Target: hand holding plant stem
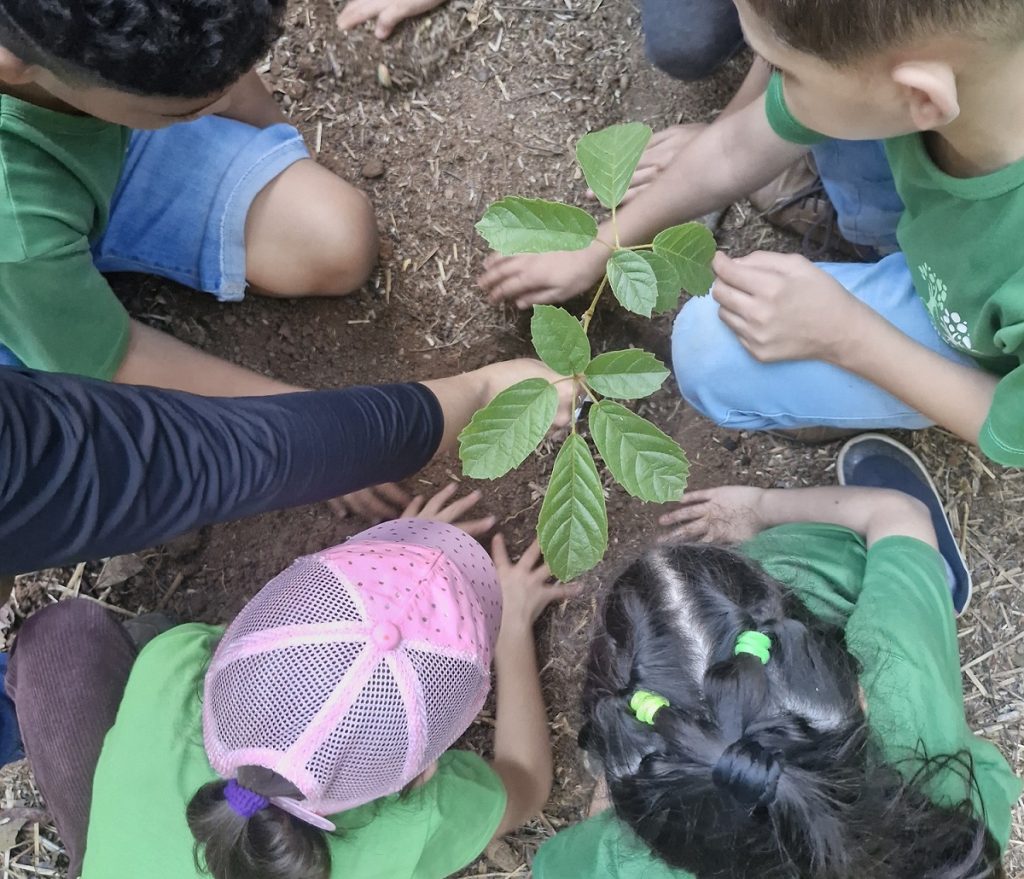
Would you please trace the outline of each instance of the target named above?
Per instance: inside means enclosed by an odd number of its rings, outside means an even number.
[[[609,252],[604,275],[582,320],[551,305],[535,305],[531,326],[534,348],[547,366],[572,383],[574,393],[598,401],[588,416],[590,435],[613,477],[633,496],[657,503],[680,499],[686,484],[689,465],[681,448],[660,429],[613,400],[640,399],[656,392],[670,373],[652,354],[634,348],[593,356],[588,331],[598,303],[608,288],[624,308],[644,316],[676,308],[682,288],[697,296],[707,292],[714,278],[709,265],[716,249],[713,237],[702,225],[690,223],[664,230],[648,245],[620,247],[616,230],[614,243],[602,243]],[[601,478],[577,417],[557,455],[538,521],[538,537],[549,567],[560,580],[568,580],[595,566],[603,558],[608,542],[608,521]],[[502,393],[476,415],[460,436],[460,454],[467,476],[494,479],[521,465],[551,428],[559,400],[555,385],[541,378],[522,381]],[[570,205],[510,196],[492,205],[476,227],[491,246],[503,255],[592,249],[597,239],[597,223],[588,213]],[[578,142],[577,157],[592,192],[611,213],[611,227],[615,231],[615,209],[622,200],[652,131],[647,126],[627,123],[587,135]]]

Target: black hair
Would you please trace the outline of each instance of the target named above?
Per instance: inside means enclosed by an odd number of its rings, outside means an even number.
[[[286,0],[0,0],[0,44],[27,63],[39,65],[64,79],[89,81],[141,95],[192,98],[214,95],[234,83],[263,56],[280,33]]]
[[[331,879],[331,856],[323,832],[271,804],[247,820],[234,810],[225,797],[226,781],[207,783],[197,791],[188,805],[186,815],[188,825],[195,839],[194,858],[197,871],[211,874],[216,879]],[[259,767],[241,767],[238,781],[249,789],[267,796],[295,796],[298,792],[280,776]]]
[[[787,589],[737,553],[717,547],[681,545],[650,551],[619,576],[606,599],[589,656],[580,744],[602,766],[616,813],[665,863],[704,879],[840,879],[975,879],[1002,875],[997,844],[972,811],[973,775],[969,757],[922,757],[902,773],[882,759],[861,704],[857,662],[846,648],[842,631],[815,619]],[[925,793],[935,778],[956,770],[965,780],[964,801],[949,807],[934,804]],[[657,692],[671,702],[655,714],[653,726],[640,722],[628,707],[636,690]],[[733,655],[738,635],[748,629],[768,635],[772,646],[768,664],[747,653]]]

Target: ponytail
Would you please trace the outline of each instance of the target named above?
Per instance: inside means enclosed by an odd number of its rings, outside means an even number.
[[[251,810],[251,817],[247,818],[228,801],[226,791],[229,782],[217,781],[206,784],[197,791],[187,807],[186,820],[195,839],[194,857],[197,871],[210,874],[215,879],[331,879],[331,857],[323,832],[273,805]],[[251,797],[258,800],[261,795],[251,792]]]

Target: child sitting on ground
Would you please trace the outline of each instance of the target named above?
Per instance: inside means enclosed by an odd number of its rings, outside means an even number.
[[[376,260],[377,234],[373,210],[361,192],[312,160],[297,131],[286,120],[252,68],[279,34],[285,0],[0,0],[0,362],[123,382],[181,389],[208,395],[243,396],[283,392],[294,388],[207,355],[131,319],[100,273],[126,271],[153,273],[210,293],[223,301],[240,301],[248,285],[268,296],[342,295],[362,286]]]
[[[897,234],[902,251],[875,264],[815,265],[798,256],[758,253],[737,260],[718,254],[713,298],[690,300],[677,319],[672,348],[676,375],[686,400],[723,426],[750,429],[828,427],[852,428],[944,425],[1004,465],[1024,465],[1024,302],[1019,238],[1024,225],[1024,129],[1018,109],[1024,99],[1024,6],[1017,0],[981,0],[952,4],[942,0],[873,0],[856,4],[840,0],[735,0],[748,43],[776,70],[766,95],[709,127],[682,149],[653,186],[648,186],[617,213],[619,239],[624,246],[647,242],[661,229],[723,206],[767,182],[823,136],[852,140],[884,139],[889,163],[905,209]],[[608,247],[598,242],[583,252],[494,258],[480,282],[493,296],[528,303],[566,299],[592,286],[603,272]],[[610,225],[599,236],[611,242]]]
[[[535,879],[693,879],[741,879],[767,876],[882,879],[1001,877],[1000,854],[1009,840],[1011,808],[1022,788],[996,747],[972,735],[964,714],[957,636],[947,574],[927,507],[894,489],[832,488],[781,490],[729,487],[691,493],[679,510],[664,518],[685,539],[741,544],[737,550],[697,544],[668,544],[641,557],[614,584],[604,606],[588,664],[581,741],[614,807],[558,835],[540,850],[533,865]]]
[[[574,587],[551,585],[536,544],[513,566],[500,536],[494,539],[494,563],[472,537],[442,522],[450,517],[432,501],[420,518],[398,520],[370,529],[337,547],[300,559],[263,588],[228,628],[184,624],[155,637],[138,655],[123,629],[95,604],[76,599],[44,610],[26,622],[10,665],[9,688],[19,708],[25,745],[72,861],[71,876],[182,879],[210,874],[217,879],[442,879],[477,858],[489,841],[514,829],[544,806],[552,780],[551,753],[531,629],[548,603],[575,593]],[[492,655],[498,676],[494,760],[489,764],[471,752],[448,750],[473,722],[489,690]],[[67,710],[57,728],[38,710],[55,692]],[[68,676],[67,650],[77,653]]]

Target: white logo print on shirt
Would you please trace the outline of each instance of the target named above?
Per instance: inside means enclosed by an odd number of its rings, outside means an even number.
[[[969,326],[964,318],[957,312],[951,312],[946,307],[948,292],[947,285],[931,268],[928,264],[924,263],[918,268],[928,287],[928,295],[926,306],[938,331],[944,340],[951,346],[968,352],[972,350]]]

